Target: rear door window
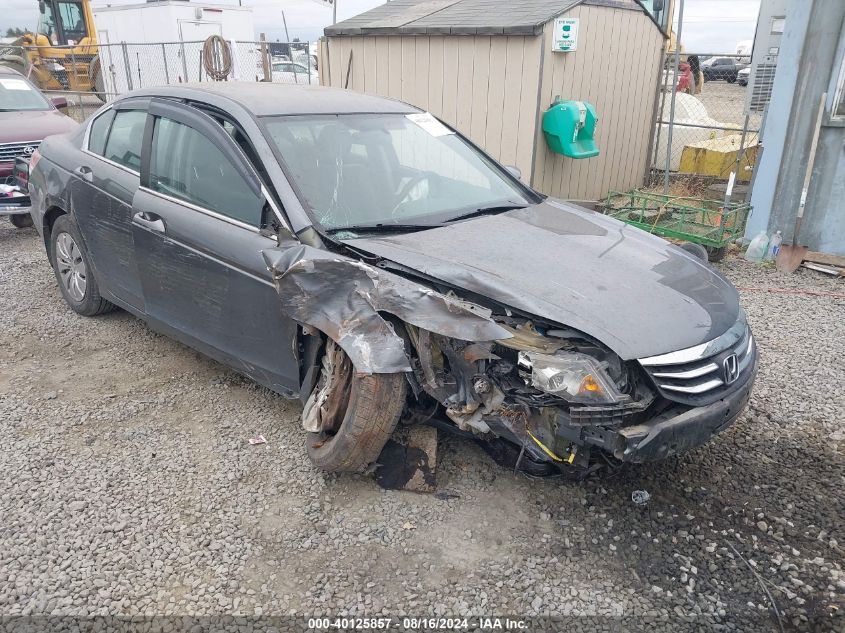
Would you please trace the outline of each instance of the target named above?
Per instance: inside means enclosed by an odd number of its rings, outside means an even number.
[[[137,110],[123,110],[117,112],[111,127],[105,147],[104,157],[114,162],[122,165],[134,171],[140,172],[141,160],[141,150],[147,115],[145,111]]]
[[[260,227],[264,201],[260,195],[256,195],[224,153],[204,135],[190,127],[166,118],[158,118],[154,129],[150,160],[150,189],[177,198],[255,227]]]
[[[88,150],[99,155],[104,155],[105,149],[106,141],[111,123],[115,115],[115,110],[109,109],[100,115],[92,121],[89,131]]]

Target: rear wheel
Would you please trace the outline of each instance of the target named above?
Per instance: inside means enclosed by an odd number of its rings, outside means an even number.
[[[9,219],[10,219],[11,224],[17,228],[25,228],[33,226],[33,222],[31,216],[28,214],[18,214],[16,215],[11,215]]]
[[[362,472],[375,462],[393,431],[404,408],[406,389],[405,377],[401,374],[379,374],[357,375],[347,354],[330,339],[327,344],[320,378],[303,411],[303,422],[307,432],[306,445],[310,459],[320,469],[332,472]]]
[[[76,312],[84,316],[93,316],[113,310],[115,306],[101,296],[87,256],[82,247],[82,240],[74,221],[68,215],[62,215],[54,222],[50,236],[50,258],[63,297],[68,305]]]

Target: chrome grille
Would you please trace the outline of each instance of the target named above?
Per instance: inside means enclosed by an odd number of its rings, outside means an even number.
[[[695,406],[705,405],[717,400],[732,389],[734,385],[744,383],[752,366],[755,354],[755,342],[743,314],[741,318],[728,332],[713,341],[685,350],[638,360],[663,396],[671,400]]]
[[[0,161],[12,161],[18,157],[29,157],[36,148],[40,145],[41,141],[37,140],[32,141],[0,144]],[[27,149],[32,147],[32,150]]]

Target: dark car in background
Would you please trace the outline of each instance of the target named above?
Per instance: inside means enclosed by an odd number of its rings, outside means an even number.
[[[701,69],[705,81],[723,80],[729,83],[733,83],[737,81],[738,73],[749,65],[739,58],[727,57],[713,57],[702,62]]]
[[[50,101],[30,82],[18,72],[5,66],[0,66],[0,216],[8,216],[15,226],[29,226],[29,198],[18,187],[19,180],[14,173],[16,159],[30,159],[44,138],[50,135],[72,131],[77,128],[77,123],[62,113],[57,106],[66,107],[66,101],[62,96]]]
[[[668,242],[593,211],[540,195],[454,130],[428,114],[401,102],[321,87],[223,82],[139,90],[103,107],[74,134],[48,138],[31,177],[32,213],[65,300],[79,314],[93,316],[118,306],[284,396],[301,399],[307,450],[316,466],[331,471],[365,471],[373,466],[398,420],[439,425],[515,451],[521,466],[586,467],[603,455],[634,463],[661,459],[698,446],[731,424],[747,404],[757,368],[757,349],[735,288],[708,264]]]

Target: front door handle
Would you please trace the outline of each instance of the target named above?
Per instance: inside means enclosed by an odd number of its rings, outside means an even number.
[[[137,224],[150,230],[156,232],[161,233],[165,233],[165,224],[162,218],[156,214],[148,212],[138,212],[133,217],[133,221]]]
[[[91,168],[87,166],[83,165],[78,167],[74,170],[76,174],[86,181],[91,183],[93,180],[93,172]]]

